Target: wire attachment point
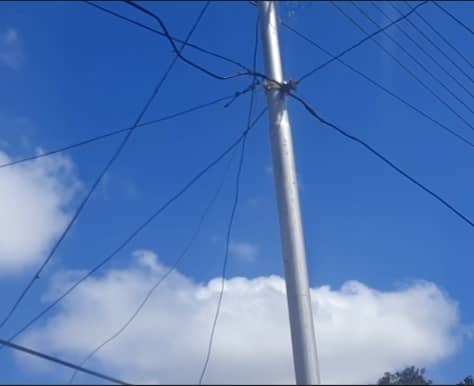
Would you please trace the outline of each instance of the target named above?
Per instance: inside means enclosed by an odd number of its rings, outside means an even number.
[[[298,81],[296,80],[291,80],[291,79],[287,81],[283,81],[283,83],[279,83],[275,81],[270,80],[266,82],[265,82],[263,86],[266,92],[269,92],[273,90],[278,90],[285,95],[289,95],[292,91],[296,91],[298,83]]]

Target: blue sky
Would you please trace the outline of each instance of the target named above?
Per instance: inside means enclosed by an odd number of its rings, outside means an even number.
[[[432,282],[458,304],[459,328],[473,329],[474,313],[472,302],[472,228],[360,147],[318,123],[296,101],[289,102],[299,177],[311,287],[330,286],[335,289],[352,279],[380,292],[396,291],[418,280]],[[166,40],[79,2],[61,3],[8,2],[0,4],[0,85],[0,150],[13,159],[33,154],[39,148],[48,150],[132,124],[174,54]],[[41,300],[58,272],[88,269],[117,246],[146,217],[235,139],[245,126],[249,97],[245,96],[226,109],[220,105],[137,131],[113,166],[49,266],[1,336],[6,337],[42,308]],[[302,82],[298,90],[326,118],[362,138],[473,219],[474,213],[472,169],[474,161],[471,149],[336,62]],[[241,197],[232,234],[233,245],[241,245],[230,256],[228,276],[253,278],[283,274],[266,116],[249,137],[241,183]],[[134,240],[106,269],[126,269],[132,252],[144,249],[157,252],[161,263],[168,266],[187,241],[226,168],[224,161]],[[212,3],[190,41],[251,65],[256,12],[248,2]],[[346,61],[464,136],[474,138],[469,128],[424,90],[370,40],[343,57]],[[179,61],[143,119],[154,119],[247,87],[249,79],[217,81]],[[196,282],[205,282],[220,275],[226,226],[232,203],[236,163],[234,159],[222,192],[189,255],[178,268],[182,274]],[[365,37],[329,3],[280,3],[280,18],[335,54]],[[67,152],[74,177],[81,185],[60,211],[71,214],[120,141],[115,137]],[[324,54],[283,28],[280,32],[285,77],[295,79],[327,59]],[[438,382],[455,382],[473,372],[474,350],[472,338],[463,337],[460,348],[429,365],[428,375]],[[173,3],[151,3],[147,6],[162,16],[173,35],[184,37],[203,4],[199,2]],[[3,382],[65,382],[57,374],[25,366],[20,358],[5,350],[1,354],[1,377]],[[418,10],[454,45],[472,61],[472,37],[430,3]],[[440,87],[384,36],[378,37],[382,43],[471,123],[473,115]],[[0,286],[5,310],[12,303],[45,254],[42,250],[35,263],[13,274],[3,274]],[[452,88],[471,107],[473,100],[394,28],[388,32]],[[404,22],[399,23],[472,91],[472,84]],[[236,67],[188,50],[189,57],[223,75],[237,71]],[[471,2],[451,2],[443,5],[470,26],[474,25],[474,8]],[[412,14],[411,18],[472,76],[472,69]],[[110,8],[153,26],[154,21],[123,4],[109,3]],[[376,30],[349,2],[339,4],[368,29]],[[388,23],[368,2],[360,5],[381,24]],[[257,112],[266,104],[261,89],[257,94]],[[12,200],[9,207],[23,204]],[[260,51],[258,67],[263,71]],[[98,368],[108,371],[103,361]],[[389,4],[382,7],[393,14]],[[401,2],[396,7],[408,10]]]

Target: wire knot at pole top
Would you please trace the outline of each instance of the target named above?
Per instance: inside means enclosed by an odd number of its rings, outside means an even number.
[[[296,80],[292,80],[284,81],[281,83],[272,80],[268,80],[270,81],[265,82],[263,86],[266,92],[269,92],[275,90],[279,90],[282,95],[289,95],[292,91],[296,91],[298,85],[298,81]]]

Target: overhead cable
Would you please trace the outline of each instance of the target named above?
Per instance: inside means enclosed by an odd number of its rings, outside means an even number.
[[[137,126],[141,121],[143,117],[163,85],[177,61],[178,56],[183,48],[181,48],[173,59],[155,87],[152,93],[141,110],[134,122],[131,129],[127,132],[107,163],[90,188],[65,228],[40,266],[34,274],[10,309],[5,317],[0,324],[1,329],[10,319],[26,295],[32,287],[36,280],[40,279],[40,275],[50,261],[61,244],[82,212],[90,198],[102,180],[104,176],[109,170],[117,159],[127,144]],[[209,0],[204,6],[185,40],[189,40],[202,18],[209,5]]]
[[[406,72],[443,105],[448,109],[470,128],[474,131],[474,126],[466,119],[461,115],[449,104],[437,93],[416,75],[413,71],[404,64],[393,54],[380,43],[375,40],[373,41],[380,48]],[[368,35],[368,32],[353,18],[348,14],[335,2],[331,0],[331,3],[336,9],[362,32]]]
[[[291,92],[289,95],[302,104],[307,111],[315,118],[325,125],[330,127],[340,134],[354,142],[359,144],[378,158],[412,183],[427,193],[448,209],[454,214],[470,226],[474,228],[474,222],[468,217],[439,195],[411,176],[410,175],[364,141],[356,136],[347,132],[336,125],[328,121],[320,116],[313,107],[302,98]]]
[[[94,376],[95,377],[118,384],[123,385],[131,385],[131,384],[113,377],[79,366],[54,356],[48,355],[21,345],[15,344],[3,339],[0,339],[0,344],[10,348],[27,354],[33,356],[38,357],[65,367],[71,368],[77,371]]]

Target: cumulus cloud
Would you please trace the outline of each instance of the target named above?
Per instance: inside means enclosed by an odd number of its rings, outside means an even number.
[[[7,28],[4,32],[0,32],[0,63],[14,70],[18,70],[21,65],[23,61],[23,53],[21,48],[20,41],[17,30],[13,28]]]
[[[78,190],[80,185],[75,175],[73,163],[67,158],[63,156],[56,156],[39,159],[10,167],[0,169],[0,275],[9,275],[20,271],[38,262],[43,256],[47,249],[65,227],[68,217],[67,207]],[[0,151],[0,165],[12,161],[7,154]]]
[[[409,364],[420,366],[432,365],[453,353],[460,343],[457,332],[460,326],[456,304],[433,283],[420,282],[392,291],[378,291],[356,281],[349,281],[337,290],[326,286],[311,290],[317,327],[317,339],[323,383],[373,383],[385,371],[392,371]],[[193,383],[197,382],[206,352],[211,325],[220,289],[220,279],[216,278],[206,283],[198,283],[176,271],[158,289],[136,319],[122,335],[98,352],[87,365],[119,376],[130,382]],[[226,280],[226,288],[215,337],[213,350],[205,383],[294,383],[284,280],[276,275],[250,279],[237,277]],[[79,362],[94,348],[117,330],[135,310],[142,298],[166,269],[149,250],[136,253],[130,267],[111,270],[84,283],[62,303],[58,312],[41,326],[32,330],[21,339],[22,343]],[[53,292],[66,285],[74,273],[64,272],[54,281]],[[67,381],[69,373],[54,367],[54,375],[61,382]],[[23,355],[20,362],[25,366],[25,359]]]
[[[245,261],[250,262],[254,261],[258,254],[258,248],[256,245],[246,242],[231,242],[229,246],[229,250],[232,254]]]

